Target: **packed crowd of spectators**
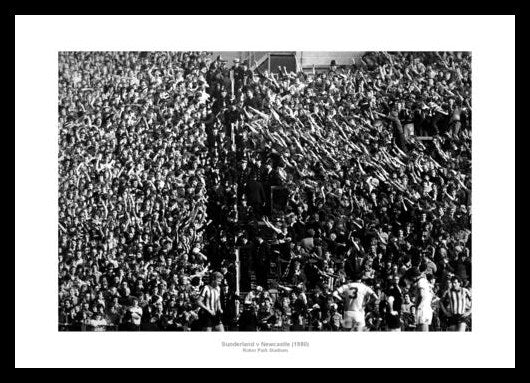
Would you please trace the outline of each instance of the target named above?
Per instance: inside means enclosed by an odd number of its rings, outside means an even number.
[[[277,73],[249,69],[253,63],[229,63],[207,52],[60,52],[59,61],[59,325],[62,330],[158,330],[193,331],[202,329],[200,296],[213,270],[222,274],[220,299],[224,329],[247,331],[343,330],[342,305],[331,295],[339,286],[360,276],[379,296],[366,304],[366,330],[383,331],[389,327],[387,298],[391,289],[400,291],[399,324],[405,331],[414,329],[414,299],[403,280],[413,269],[427,276],[437,297],[432,330],[444,330],[447,326],[443,297],[455,275],[466,289],[471,289],[471,57],[469,53],[371,52],[345,68],[334,65],[322,72],[288,72],[284,68]]]

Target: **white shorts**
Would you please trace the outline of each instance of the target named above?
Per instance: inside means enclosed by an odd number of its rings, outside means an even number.
[[[365,312],[363,311],[345,311],[344,314],[344,327],[347,328],[364,327],[365,325]]]
[[[416,324],[419,325],[431,325],[433,316],[433,312],[432,308],[428,307],[420,307],[417,309],[416,318]]]

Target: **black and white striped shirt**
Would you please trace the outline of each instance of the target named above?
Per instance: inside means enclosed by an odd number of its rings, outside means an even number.
[[[453,289],[448,289],[444,295],[444,302],[445,306],[451,315],[463,315],[470,306],[471,302],[471,296],[470,291],[464,288],[460,288],[459,290]]]
[[[201,298],[204,305],[210,310],[216,312],[220,311],[220,287],[214,287],[210,285],[205,285],[202,290],[200,294],[200,298]]]

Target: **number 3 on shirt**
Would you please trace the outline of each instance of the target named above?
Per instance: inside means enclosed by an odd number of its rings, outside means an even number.
[[[358,292],[358,288],[356,287],[352,287],[350,291],[351,291],[350,295],[348,296],[353,300],[357,299]]]

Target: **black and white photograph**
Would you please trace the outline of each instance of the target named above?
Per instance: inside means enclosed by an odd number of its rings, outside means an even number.
[[[262,365],[289,367],[316,365],[363,367],[370,365],[432,367],[455,351],[463,357],[446,362],[455,366],[509,364],[514,351],[514,112],[514,16],[139,16],[16,16],[16,218],[16,282],[15,297],[16,355],[37,365],[130,366],[129,352],[146,354],[135,366],[195,366]],[[386,27],[364,34],[376,22]],[[429,26],[452,25],[446,32]]]
[[[71,331],[471,331],[472,308],[471,195],[471,115],[472,111],[471,52],[248,52],[59,52],[59,330]]]

